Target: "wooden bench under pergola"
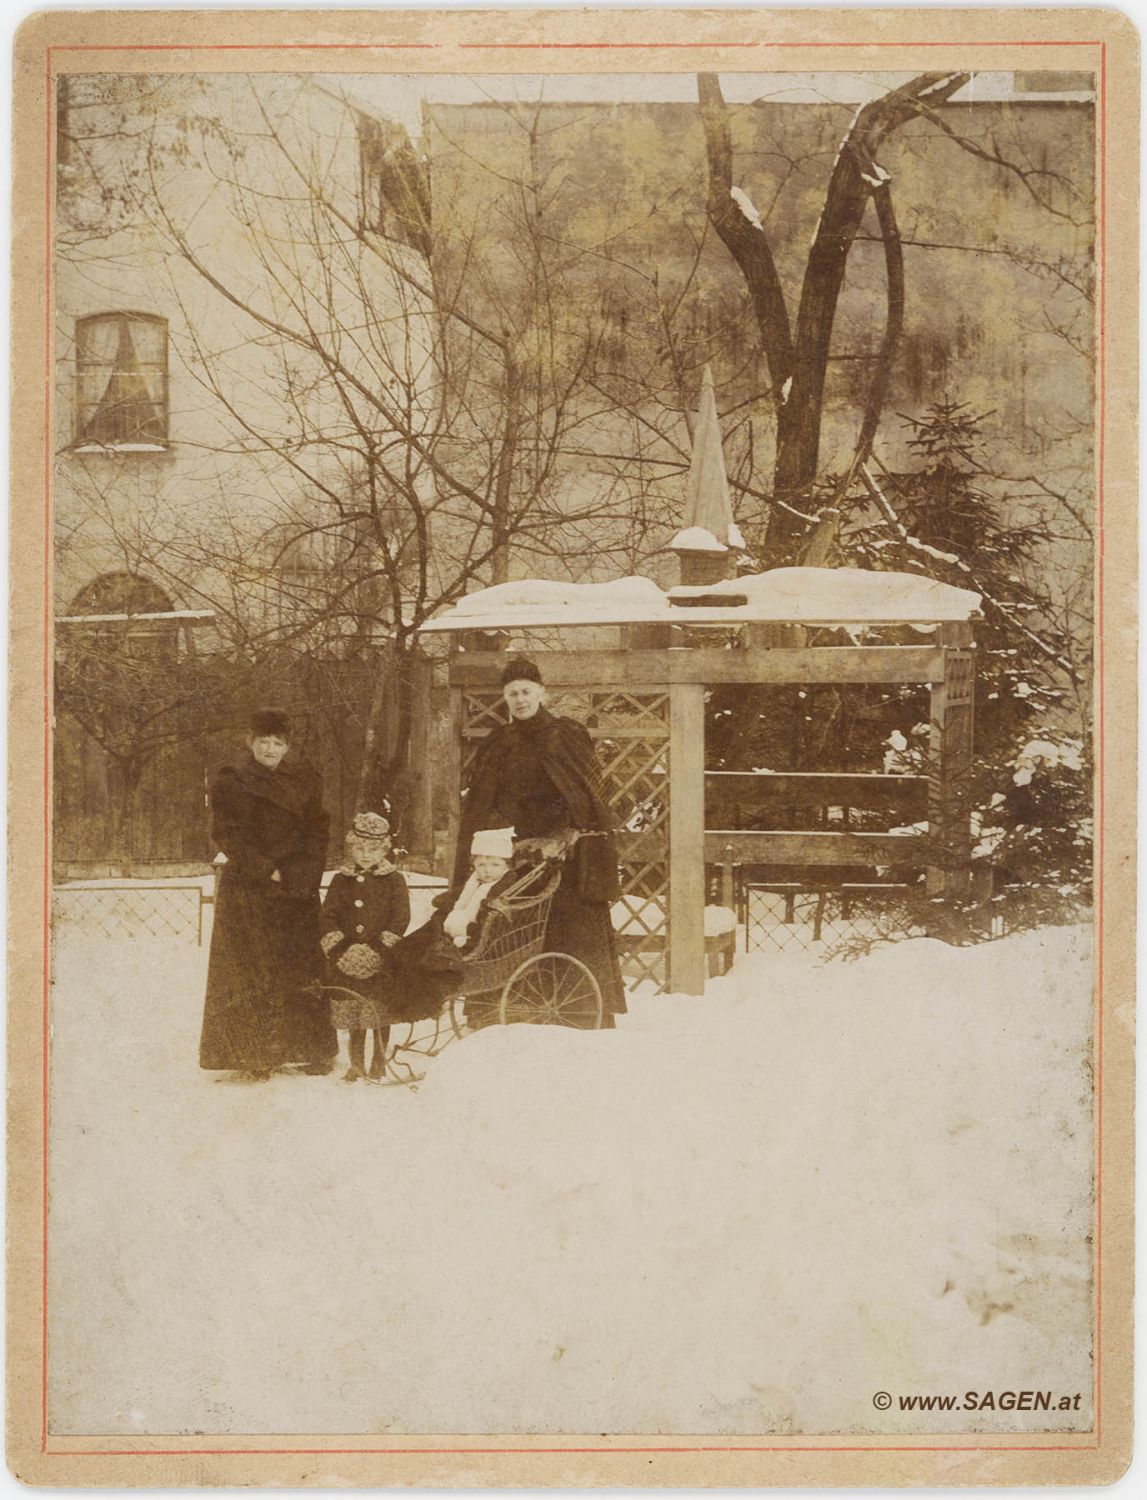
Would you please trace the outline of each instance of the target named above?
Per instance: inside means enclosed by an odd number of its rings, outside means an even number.
[[[582,585],[535,580],[481,590],[423,629],[450,638],[448,670],[453,722],[446,794],[458,805],[473,749],[504,715],[497,681],[508,651],[525,652],[537,659],[555,711],[579,717],[593,737],[619,821],[624,896],[649,935],[647,974],[679,993],[702,994],[706,975],[706,867],[726,863],[790,867],[924,867],[929,894],[940,898],[965,889],[966,820],[957,791],[971,764],[976,595],[920,576],[841,569],[794,568],[663,591],[645,577]],[[705,690],[729,685],[924,684],[930,692],[928,776],[921,790],[928,831],[876,832],[792,829],[748,830],[706,827]],[[785,774],[791,790],[832,802],[864,804],[866,782],[883,793],[894,777],[840,776]],[[919,644],[891,643],[909,632]]]

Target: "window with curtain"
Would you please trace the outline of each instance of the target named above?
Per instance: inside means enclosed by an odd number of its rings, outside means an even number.
[[[168,429],[167,394],[167,322],[162,318],[140,313],[117,312],[80,318],[76,325],[77,394],[76,446],[95,445],[126,450],[149,451],[166,446]]]
[[[432,247],[430,234],[431,208],[429,185],[425,168],[411,146],[405,131],[400,126],[386,125],[359,114],[357,118],[360,166],[360,221],[362,228],[414,249],[429,259]]]

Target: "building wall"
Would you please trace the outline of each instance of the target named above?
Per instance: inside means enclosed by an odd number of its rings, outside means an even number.
[[[555,249],[552,258],[572,296],[605,299],[607,329],[598,369],[602,389],[617,396],[617,421],[588,426],[588,447],[645,452],[640,496],[657,546],[677,527],[688,457],[689,425],[704,362],[713,362],[730,474],[768,491],[775,425],[759,343],[740,274],[705,222],[707,171],[697,107],[685,104],[557,105],[511,110],[492,104],[434,106],[428,130],[436,184],[460,220],[482,226],[476,252],[486,257],[501,297],[522,277],[519,258],[502,233],[523,183],[540,182]],[[947,105],[939,112],[945,129],[917,120],[897,131],[879,155],[890,176],[904,249],[907,300],[904,337],[880,434],[879,454],[892,468],[906,460],[911,427],[900,414],[919,417],[933,403],[956,399],[985,414],[988,466],[1016,477],[1035,470],[1053,487],[1069,488],[1082,507],[1091,507],[1092,302],[1094,117],[1090,102],[1034,98],[1026,88],[1007,101]],[[765,223],[794,324],[805,264],[834,157],[856,106],[763,101],[730,107],[737,182]],[[851,255],[833,334],[820,457],[823,470],[840,469],[850,458],[870,368],[884,325],[885,271],[872,210]],[[591,458],[570,466],[571,486],[604,485],[610,462]],[[742,494],[737,508],[743,524],[761,519],[761,504]],[[1006,156],[1019,170],[994,167],[983,155]],[[963,136],[980,155],[955,145],[944,130]]]
[[[279,341],[189,262],[189,255],[268,320],[314,327],[328,347],[336,339],[347,385],[387,380],[382,354],[407,380],[401,399],[428,421],[435,401],[426,372],[432,325],[425,307],[359,236],[359,144],[355,114],[327,92],[295,79],[259,85],[233,79],[87,81],[63,102],[55,291],[57,337],[55,506],[57,616],[87,615],[108,574],[147,579],[173,612],[214,612],[213,622],[170,622],[179,640],[179,669],[202,699],[202,717],[144,663],[132,668],[180,735],[177,745],[143,732],[146,762],[129,827],[117,807],[122,767],[106,745],[98,702],[58,715],[56,768],[57,850],[66,862],[106,856],[147,860],[209,856],[202,787],[232,746],[253,700],[276,699],[292,710],[312,753],[325,764],[338,820],[353,801],[365,717],[388,631],[388,598],[370,583],[348,589],[345,513],[363,505],[354,449],[393,437],[369,400],[348,408],[318,359]],[[165,320],[167,336],[166,433],[143,442],[83,442],[78,337],[86,317],[112,313]],[[59,628],[63,655],[101,628],[64,623]],[[324,630],[302,628],[337,595],[346,609]],[[321,181],[328,207],[317,213],[305,184]],[[266,111],[276,120],[282,150],[266,141]],[[222,686],[210,681],[210,661],[228,662]],[[354,567],[373,567],[374,553],[359,547]],[[399,243],[385,254],[409,259],[414,252]],[[201,658],[201,682],[188,665],[189,655]],[[310,523],[314,535],[285,544]]]

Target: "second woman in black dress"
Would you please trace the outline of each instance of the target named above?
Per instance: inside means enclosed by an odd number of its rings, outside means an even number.
[[[603,1026],[611,1026],[626,1006],[611,918],[611,906],[620,894],[616,845],[605,790],[588,731],[574,720],[552,714],[546,709],[540,671],[534,662],[519,656],[508,662],[500,678],[511,721],[492,732],[478,750],[463,805],[455,884],[461,883],[473,833],[479,829],[514,827],[516,839],[549,838],[575,829],[589,836],[579,838],[563,866],[561,881],[552,903],[545,948],[575,956],[591,970],[603,994]],[[478,1013],[468,1004],[467,1015],[473,1025],[493,1018]]]

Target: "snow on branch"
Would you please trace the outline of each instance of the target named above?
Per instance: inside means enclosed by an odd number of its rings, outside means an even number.
[[[922,99],[947,87],[956,79],[962,77],[961,72],[953,72],[940,78],[930,85],[919,91],[916,97]]]
[[[899,536],[904,545],[915,551],[948,563],[966,574],[983,600],[994,608],[1042,653],[1068,674],[1070,680],[1075,681],[1077,674],[1074,665],[1051,647],[1037,634],[1017,619],[1012,607],[985,591],[972,568],[956,555],[939,550],[910,535],[876,481],[866,463],[859,465],[859,472],[870,496]]]
[[[759,213],[749,196],[740,187],[734,186],[730,190],[730,195],[744,216],[755,229],[764,232],[764,226]]]

